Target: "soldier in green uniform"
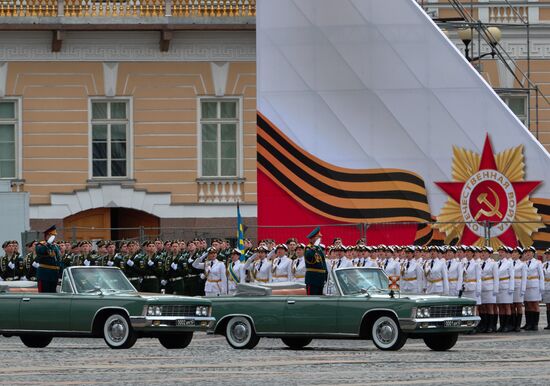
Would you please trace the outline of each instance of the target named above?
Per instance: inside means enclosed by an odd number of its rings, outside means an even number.
[[[322,235],[320,231],[320,227],[317,227],[307,236],[310,241],[305,252],[305,259],[306,269],[305,282],[307,289],[307,295],[322,295],[324,285],[327,279],[327,268],[323,249],[320,245]]]
[[[16,246],[16,241],[7,241],[2,245],[5,251],[5,255],[0,259],[0,276],[3,280],[8,281],[13,281],[20,280],[24,275],[24,259],[17,253]]]
[[[95,265],[95,256],[92,252],[92,245],[90,241],[85,240],[80,243],[81,256],[80,254],[80,257],[81,265],[87,266],[91,266]]]
[[[27,244],[27,246],[29,253],[25,256],[24,261],[24,270],[25,268],[24,276],[27,280],[32,281],[37,281],[36,274],[36,270],[39,266],[36,255],[35,250],[37,244],[37,240],[33,240]]]
[[[116,253],[116,246],[112,241],[108,240],[107,239],[104,243],[105,249],[105,255],[104,255],[96,260],[96,265],[107,266],[114,266],[114,260]],[[102,264],[97,264],[100,263]]]
[[[139,267],[141,276],[143,280],[141,284],[141,289],[143,292],[160,293],[160,278],[163,273],[163,262],[161,257],[157,255],[157,252],[154,241],[147,241],[142,244],[144,251],[141,255]]]
[[[114,267],[118,267],[119,268],[125,273],[125,262],[127,258],[128,254],[128,243],[124,241],[120,243],[120,245],[119,252],[116,252],[116,246],[114,243],[113,245],[115,249],[115,254],[112,261]],[[107,249],[111,248],[109,245]],[[106,264],[109,265],[109,263]]]
[[[72,266],[72,261],[73,257],[71,251],[70,253],[70,249],[66,249],[68,244],[70,247],[70,243],[60,242],[59,242],[57,243],[60,249],[63,266],[65,268]]]
[[[41,241],[36,247],[36,252],[39,265],[37,270],[38,290],[39,292],[50,293],[55,293],[58,281],[62,268],[62,263],[59,248],[54,244],[55,238],[57,234],[55,225],[46,230],[44,233],[44,241]]]
[[[185,295],[185,284],[184,279],[189,273],[189,267],[186,260],[180,252],[178,242],[174,241],[170,246],[171,254],[167,255],[164,262],[165,270],[165,279],[167,282],[166,293],[181,295]]]
[[[195,260],[201,256],[197,248],[197,243],[189,242],[187,246],[187,253],[183,255],[182,266],[186,266],[187,270],[187,273],[184,277],[184,294],[187,296],[200,296],[204,295],[204,285],[205,281],[200,277],[201,271],[191,266]]]
[[[140,262],[139,245],[137,241],[131,240],[133,241],[128,242],[128,253],[127,258],[124,264],[124,271],[131,284],[135,287],[137,291],[141,291],[141,281],[139,268]]]

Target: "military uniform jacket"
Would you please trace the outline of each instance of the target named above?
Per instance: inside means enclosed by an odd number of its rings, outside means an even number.
[[[193,262],[193,267],[198,269],[203,270],[206,277],[205,289],[205,293],[210,294],[227,294],[227,279],[225,265],[224,263],[216,259],[211,261],[202,262],[198,259]]]
[[[162,258],[157,254],[149,256],[145,254],[140,256],[139,264],[139,268],[140,276],[144,279],[158,279],[162,277],[164,268]]]
[[[444,260],[436,259],[429,259],[424,264],[424,272],[426,293],[443,294],[449,294],[449,289],[448,278],[446,265]]]
[[[366,257],[368,258],[364,258],[361,265],[359,266],[366,267],[373,267],[378,268],[379,266],[376,260],[371,258],[372,257]]]
[[[229,262],[227,266],[228,290],[230,293],[234,293],[236,291],[238,283],[244,283],[246,278],[245,267],[244,269],[245,264],[238,260],[235,262]]]
[[[506,258],[499,261],[497,265],[498,269],[499,281],[499,292],[507,291],[511,295],[514,291],[515,284],[514,269],[513,262]]]
[[[463,275],[464,267],[461,261],[457,258],[446,261],[447,266],[449,285],[449,295],[454,296],[458,296],[459,291],[462,287],[463,281]]]
[[[272,280],[276,282],[279,281],[279,282],[292,281],[292,260],[285,255],[284,256],[275,258],[272,263]]]
[[[466,262],[464,266],[463,281],[464,291],[473,292],[479,297],[481,293],[481,267],[478,262],[472,259]]]
[[[542,293],[544,290],[544,285],[545,283],[544,278],[544,274],[541,262],[534,258],[526,262],[527,272],[526,271],[527,279],[526,288],[538,288]]]
[[[37,272],[37,279],[45,281],[56,282],[60,276],[61,268],[61,260],[60,251],[57,245],[49,244],[42,240],[40,243],[36,245],[36,252],[39,265]]]
[[[343,268],[353,267],[353,265],[352,261],[345,256],[343,256],[337,260],[334,267],[333,267],[334,269]]]
[[[521,294],[525,294],[527,281],[527,268],[526,264],[518,259],[519,260],[514,260],[512,264],[514,268],[514,281],[515,283],[514,288],[514,292]]]
[[[421,294],[424,287],[423,278],[423,270],[421,265],[414,259],[403,261],[401,270],[400,287],[400,291],[407,293]]]
[[[490,258],[481,262],[481,273],[482,287],[482,291],[492,291],[496,295],[499,290],[499,280],[498,267],[497,263]]]
[[[255,261],[252,267],[252,275],[255,282],[260,283],[268,283],[272,281],[272,263],[267,258],[261,260]]]
[[[36,281],[36,271],[38,263],[36,255],[34,253],[30,253],[25,256],[24,260],[24,264],[25,270],[24,275],[27,279],[32,281]]]
[[[139,277],[140,275],[140,268],[139,270],[140,262],[140,254],[138,253],[133,254],[135,255],[128,255],[126,260],[124,263],[124,269],[125,273],[128,278],[135,279]]]
[[[4,255],[0,260],[0,278],[4,280],[9,281],[20,280],[20,278],[24,276],[25,267],[23,258],[16,254],[10,256]]]
[[[386,275],[391,276],[395,276],[399,277],[401,273],[401,269],[399,261],[393,258],[393,257],[388,259],[384,262],[384,263],[382,267],[386,274]]]
[[[291,268],[294,281],[301,282],[303,283],[305,281],[306,267],[304,256],[300,257],[297,257],[292,263],[292,268]]]
[[[327,265],[325,259],[325,255],[323,249],[319,246],[309,244],[306,248],[304,260],[305,260],[306,266],[305,284],[321,286],[323,285],[327,278],[328,271],[327,270]]]

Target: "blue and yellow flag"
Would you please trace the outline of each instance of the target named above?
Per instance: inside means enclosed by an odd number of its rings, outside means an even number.
[[[242,222],[242,218],[241,216],[239,203],[237,203],[237,237],[238,241],[237,244],[237,248],[243,253],[241,256],[241,260],[244,259],[244,231]]]

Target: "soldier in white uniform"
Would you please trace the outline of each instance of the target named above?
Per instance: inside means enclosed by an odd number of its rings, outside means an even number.
[[[228,263],[227,267],[228,289],[228,295],[234,295],[237,289],[237,284],[245,282],[246,275],[244,266],[245,264],[240,261],[241,255],[241,251],[238,249],[233,249],[231,256],[231,262]]]
[[[285,244],[279,244],[276,248],[276,256],[273,260],[272,265],[272,282],[287,282],[292,281],[292,260],[287,256],[288,248]]]
[[[347,248],[342,245],[338,246],[337,246],[333,249],[336,251],[338,259],[335,263],[334,269],[343,268],[353,267],[353,265],[352,260],[348,259],[349,258],[345,255],[346,253],[346,249]]]
[[[499,291],[497,295],[497,302],[500,326],[497,332],[508,332],[513,330],[513,326],[510,324],[511,316],[511,305],[513,302],[513,297],[515,285],[515,277],[514,279],[515,271],[514,266],[506,247],[501,247],[498,252],[499,256],[498,266],[499,282]]]
[[[514,283],[515,281],[512,309],[512,315],[514,331],[519,333],[523,315],[523,306],[527,280],[527,269],[526,265],[520,258],[524,251],[522,247],[513,248],[509,248],[512,262],[514,269]]]
[[[304,257],[305,252],[305,248],[306,248],[304,244],[300,243],[295,247],[296,259],[292,262],[292,266],[291,268],[293,280],[296,282],[305,284],[305,280],[306,268]]]
[[[401,266],[399,261],[394,256],[394,251],[395,251],[393,247],[389,247],[386,260],[384,262],[382,267],[384,271],[388,277],[390,281],[389,286],[390,289],[399,289],[400,287]]]
[[[455,255],[458,251],[457,247],[452,246],[446,250],[444,254],[446,260],[446,264],[448,273],[449,287],[449,296],[458,296],[460,291],[462,290],[464,266],[460,259]]]
[[[400,287],[400,291],[404,293],[421,294],[424,287],[423,278],[424,275],[422,267],[417,261],[414,257],[414,247],[407,247],[405,250],[404,260],[401,265]]]
[[[272,265],[271,261],[267,257],[268,249],[263,246],[259,246],[256,253],[249,258],[245,265],[244,269],[250,271],[253,282],[257,284],[261,284],[270,283],[272,280]]]
[[[361,266],[369,268],[370,267],[378,268],[379,267],[375,257],[373,257],[373,248],[368,246],[362,246],[362,262]]]
[[[546,305],[547,327],[546,325],[545,330],[550,330],[550,248],[545,251],[543,258],[544,258],[543,269],[545,286],[542,300]]]
[[[323,295],[332,295],[336,294],[336,289],[334,284],[334,280],[332,278],[334,269],[336,269],[336,265],[338,261],[337,251],[336,250],[340,246],[334,246],[329,246],[327,251],[327,255],[328,259],[326,260],[327,270],[327,276],[328,278],[323,289]]]
[[[225,264],[217,259],[218,251],[215,247],[211,247],[207,249],[206,260],[204,256],[194,261],[192,265],[195,269],[204,270],[204,275],[206,279],[205,288],[205,296],[219,296],[227,293],[227,281]]]
[[[496,297],[498,293],[499,283],[498,265],[491,257],[493,250],[491,247],[485,247],[480,254],[481,262],[481,274],[482,286],[481,299],[482,305],[480,309],[481,324],[484,326],[479,330],[489,333],[495,332],[497,322],[496,305]]]
[[[474,256],[473,250],[467,246],[463,247],[465,257],[467,260],[464,266],[463,279],[463,297],[472,299],[476,300],[476,304],[478,307],[481,303],[481,267],[476,260]]]
[[[445,262],[437,257],[437,252],[431,254],[430,258],[423,263],[425,290],[426,294],[436,294],[441,295],[448,294],[449,289],[448,276]]]
[[[523,260],[526,264],[527,276],[526,290],[524,299],[525,301],[525,310],[526,324],[521,328],[530,331],[537,331],[539,322],[540,314],[539,302],[542,300],[542,294],[544,291],[544,274],[542,264],[536,257],[536,249],[531,246],[524,251]]]

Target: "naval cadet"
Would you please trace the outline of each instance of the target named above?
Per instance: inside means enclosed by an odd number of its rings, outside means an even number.
[[[320,246],[322,234],[321,235],[320,227],[316,227],[308,236],[309,242],[305,252],[306,271],[305,280],[308,295],[322,295],[324,286],[327,279],[327,267],[325,259],[325,254],[323,248]]]
[[[55,224],[44,232],[44,240],[39,243],[36,247],[36,253],[39,266],[37,270],[38,291],[42,293],[55,293],[62,266],[61,258],[59,248],[54,243],[57,233]]]

